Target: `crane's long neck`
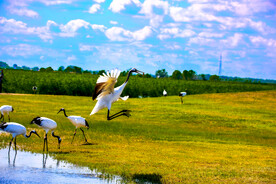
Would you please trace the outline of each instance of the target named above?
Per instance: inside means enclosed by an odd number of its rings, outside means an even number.
[[[128,74],[126,81],[123,83],[127,83],[132,72],[133,71],[129,71]]]
[[[65,117],[68,117],[66,114],[65,110],[63,110]]]
[[[28,136],[26,133],[25,136],[27,138],[31,137],[31,136],[34,132],[35,131],[31,131]]]

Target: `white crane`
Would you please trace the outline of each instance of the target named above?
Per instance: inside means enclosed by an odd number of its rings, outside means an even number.
[[[181,99],[181,103],[183,104],[183,99],[182,99],[185,95],[186,96],[187,93],[185,92],[181,92],[180,91],[179,96]]]
[[[54,134],[55,129],[57,128],[57,124],[54,120],[44,117],[38,117],[34,118],[31,122],[31,124],[35,124],[39,126],[40,127],[45,130],[44,144],[43,149],[43,153],[45,149],[45,145],[46,143],[47,151],[48,153],[48,145],[47,138],[47,134],[50,130],[52,132],[52,136],[57,138],[58,140],[58,149],[60,149],[60,145],[61,139],[59,136],[55,135]]]
[[[107,73],[100,76],[97,80],[92,99],[95,100],[96,98],[97,102],[90,115],[92,115],[96,113],[100,110],[104,108],[108,108],[107,119],[107,120],[111,120],[118,117],[123,115],[129,117],[130,115],[130,110],[123,110],[111,116],[109,116],[110,111],[112,103],[116,101],[120,98],[120,96],[128,82],[130,76],[132,72],[135,72],[139,74],[144,73],[134,68],[132,68],[128,73],[127,79],[126,80],[122,85],[117,87],[114,89],[115,84],[120,74],[120,71],[116,69],[111,71],[110,74],[107,70]]]
[[[10,119],[9,112],[13,112],[14,110],[12,106],[8,105],[4,105],[0,107],[1,116],[0,119],[1,121],[2,117],[4,122],[4,115],[7,114],[10,122]]]
[[[6,132],[11,134],[12,136],[12,138],[9,144],[9,152],[10,154],[10,150],[13,139],[14,139],[14,143],[15,149],[16,151],[16,138],[18,135],[22,135],[27,138],[29,138],[32,134],[36,134],[39,138],[40,137],[35,130],[30,131],[29,135],[26,134],[26,130],[25,126],[22,125],[18,123],[12,122],[5,123],[7,122],[5,122],[0,124],[0,129]]]
[[[164,88],[163,95],[163,96],[167,96],[167,93],[165,89]]]
[[[62,111],[64,112],[65,117],[67,117],[72,124],[76,127],[73,137],[71,144],[73,143],[74,137],[75,137],[77,128],[81,128],[80,129],[82,132],[85,139],[85,142],[88,143],[88,142],[85,136],[84,132],[81,127],[85,127],[85,128],[89,129],[89,125],[87,121],[85,120],[86,119],[80,116],[67,116],[64,108],[61,108],[58,113]]]

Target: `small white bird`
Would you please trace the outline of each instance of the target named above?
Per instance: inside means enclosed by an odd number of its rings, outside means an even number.
[[[76,127],[73,137],[71,144],[73,143],[74,137],[75,137],[77,128],[81,128],[80,129],[82,132],[85,139],[85,142],[88,143],[88,142],[85,136],[84,132],[81,127],[85,127],[85,128],[89,129],[89,125],[87,121],[85,120],[86,119],[80,116],[67,116],[64,108],[61,108],[58,113],[62,111],[64,112],[65,117],[67,117],[72,124]]]
[[[26,130],[25,126],[22,125],[18,123],[12,122],[5,123],[5,122],[0,124],[0,129],[11,134],[12,136],[12,138],[9,145],[9,154],[10,152],[10,148],[13,140],[14,138],[15,151],[16,149],[16,138],[18,135],[22,135],[27,138],[29,138],[33,133],[37,135],[39,137],[40,137],[35,130],[30,131],[29,135],[26,134]]]
[[[43,149],[43,153],[45,149],[45,145],[46,143],[47,151],[48,153],[48,145],[47,138],[47,134],[50,130],[52,132],[52,136],[57,138],[58,140],[58,149],[60,149],[60,145],[61,139],[59,136],[55,135],[54,134],[55,129],[57,128],[57,124],[54,120],[44,117],[38,117],[34,118],[31,122],[31,124],[35,124],[39,126],[40,127],[45,130],[44,144]]]
[[[4,105],[0,107],[1,116],[0,119],[1,121],[2,117],[4,122],[4,115],[7,114],[10,122],[10,119],[9,112],[13,112],[14,110],[12,106],[8,105]]]
[[[132,72],[137,72],[135,73],[141,74],[142,72],[134,68],[132,68],[129,72],[126,80],[122,85],[115,88],[114,87],[120,74],[120,71],[116,69],[111,71],[110,74],[107,70],[107,73],[100,76],[97,80],[92,99],[95,100],[96,98],[97,102],[90,115],[92,115],[96,113],[100,110],[104,108],[108,108],[107,119],[107,120],[111,120],[118,117],[123,115],[129,117],[130,115],[130,110],[123,110],[111,116],[109,116],[110,111],[112,103],[113,103],[118,100],[126,85]]]
[[[183,99],[182,99],[185,95],[186,96],[187,93],[185,92],[181,92],[180,91],[179,96],[181,99],[181,103],[183,104]]]
[[[165,90],[164,88],[163,95],[164,96],[166,97],[167,96],[167,92]]]

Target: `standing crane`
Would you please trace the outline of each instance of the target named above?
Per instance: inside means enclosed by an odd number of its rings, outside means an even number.
[[[32,134],[36,134],[39,138],[40,137],[35,130],[30,131],[29,135],[26,134],[26,130],[25,126],[22,125],[18,123],[12,122],[7,122],[9,123],[4,122],[0,124],[0,129],[6,132],[11,134],[12,136],[12,138],[9,144],[9,152],[10,154],[10,150],[13,139],[14,139],[14,143],[15,149],[16,151],[16,138],[18,135],[22,135],[27,138],[31,137]]]
[[[43,149],[43,153],[45,149],[45,145],[46,145],[47,151],[48,153],[48,147],[47,134],[50,130],[52,132],[52,136],[57,138],[58,140],[58,149],[60,149],[60,145],[61,139],[59,136],[55,135],[54,134],[55,129],[57,128],[57,124],[54,120],[44,117],[38,117],[34,118],[31,122],[31,124],[35,124],[39,126],[40,127],[45,130],[44,144]]]
[[[188,93],[184,92],[180,92],[179,95],[179,97],[181,98],[181,102],[183,105],[183,99],[182,98]]]
[[[1,116],[0,119],[1,121],[2,117],[4,122],[4,115],[7,114],[10,122],[10,119],[9,112],[13,112],[14,110],[12,106],[8,105],[4,105],[0,107]]]
[[[118,117],[123,115],[129,117],[130,115],[130,110],[123,110],[110,116],[110,111],[112,103],[116,101],[120,98],[120,96],[128,82],[130,75],[134,72],[139,74],[144,73],[134,68],[132,68],[128,73],[127,79],[126,80],[122,85],[115,88],[114,87],[120,74],[120,71],[116,69],[111,71],[110,74],[107,70],[107,73],[100,76],[97,80],[92,99],[95,100],[96,98],[97,102],[90,115],[92,115],[96,113],[100,110],[104,108],[108,108],[107,119],[107,120],[111,120]]]
[[[64,108],[61,108],[58,113],[62,111],[63,111],[66,118],[68,118],[71,123],[76,127],[73,137],[71,144],[73,143],[74,137],[75,137],[77,128],[81,128],[80,129],[82,132],[85,139],[85,142],[88,143],[88,142],[85,136],[83,129],[80,127],[87,127],[85,128],[89,129],[89,125],[87,121],[85,120],[86,119],[80,116],[67,116]]]
[[[167,95],[167,93],[165,89],[164,88],[163,95],[164,96],[166,97]]]

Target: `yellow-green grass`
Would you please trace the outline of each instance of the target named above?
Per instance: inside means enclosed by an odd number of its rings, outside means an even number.
[[[264,91],[262,92],[252,92],[194,95],[184,96],[184,104],[182,105],[178,96],[139,99],[135,98],[117,102],[112,105],[111,114],[115,113],[123,109],[128,109],[132,110],[130,118],[120,117],[110,121],[106,120],[107,110],[103,109],[94,115],[88,116],[96,103],[89,97],[41,95],[20,95],[4,94],[0,95],[0,105],[9,104],[16,110],[10,114],[12,121],[20,123],[26,126],[28,130],[36,129],[42,137],[45,132],[29,122],[36,116],[41,116],[53,119],[59,124],[55,133],[62,137],[61,150],[57,150],[57,141],[54,137],[48,136],[49,146],[49,151],[58,159],[66,160],[73,163],[89,167],[105,173],[123,176],[127,182],[139,182],[148,181],[156,183],[276,183],[276,91]],[[82,145],[84,140],[80,130],[78,130],[73,145],[71,142],[74,130],[74,126],[61,114],[56,114],[62,106],[67,110],[67,115],[79,115],[86,118],[90,125],[90,129],[85,131],[89,141],[93,145]],[[27,139],[21,136],[17,138],[17,144],[22,149],[41,153],[43,145],[43,139],[35,136]],[[2,146],[7,146],[12,136],[6,134],[0,134],[0,141]]]

